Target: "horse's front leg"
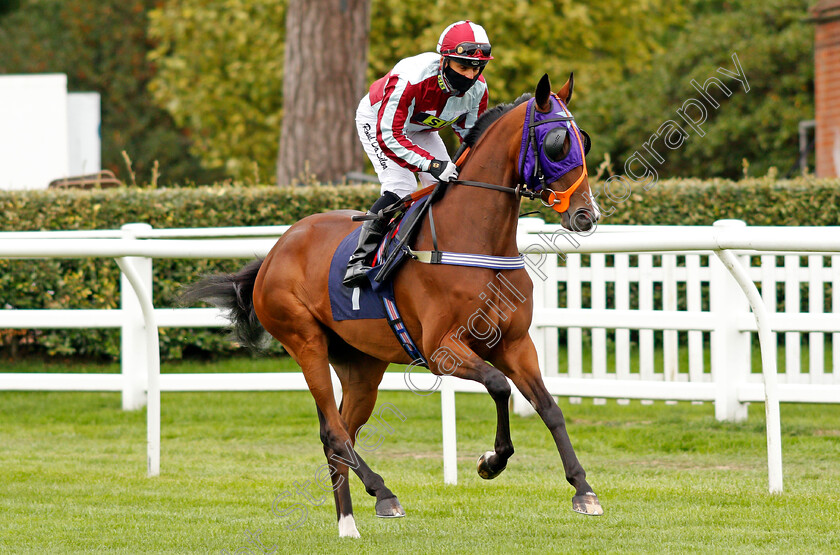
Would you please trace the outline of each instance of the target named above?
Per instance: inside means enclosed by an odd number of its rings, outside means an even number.
[[[564,468],[566,479],[575,489],[573,500],[573,510],[586,515],[602,515],[603,510],[596,495],[586,480],[586,473],[576,455],[567,432],[564,415],[561,410],[547,390],[540,374],[536,350],[530,338],[526,335],[522,340],[507,345],[497,360],[492,361],[509,376],[519,390],[533,406],[551,432],[559,452]]]
[[[483,384],[496,404],[497,425],[493,451],[487,451],[478,459],[477,470],[479,476],[485,479],[492,479],[498,476],[506,467],[507,462],[514,453],[514,449],[510,435],[509,404],[511,390],[508,380],[501,371],[488,364],[462,343],[444,343],[433,352],[442,355],[431,362],[433,373],[451,375]]]
[[[507,378],[497,369],[481,361],[480,365],[483,370],[481,383],[485,385],[496,406],[497,418],[497,425],[493,451],[488,451],[480,457],[477,463],[477,472],[482,479],[492,479],[496,477],[505,469],[507,462],[514,453],[514,449],[510,435],[509,406],[511,391]]]

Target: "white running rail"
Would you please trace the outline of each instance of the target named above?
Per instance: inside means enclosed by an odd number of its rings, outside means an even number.
[[[712,401],[718,420],[745,419],[749,402],[766,402],[769,491],[782,491],[779,402],[840,402],[840,235],[838,228],[751,228],[738,221],[721,221],[710,227],[602,226],[591,236],[575,235],[531,217],[520,220],[518,242],[535,286],[532,332],[550,393],[573,397]],[[0,233],[0,258],[116,258],[123,273],[121,308],[110,310],[0,310],[0,328],[121,328],[121,375],[0,373],[0,390],[83,390],[122,391],[124,409],[137,409],[148,403],[148,474],[158,475],[160,462],[160,391],[307,390],[301,373],[219,374],[160,374],[157,327],[220,327],[226,324],[215,309],[155,309],[151,297],[152,258],[251,258],[265,255],[286,227],[155,230],[145,224],[129,224],[117,231]],[[478,384],[444,377],[442,391],[445,482],[456,483],[454,392],[484,392]],[[761,346],[762,374],[750,373],[751,335],[756,332]],[[785,333],[785,373],[777,374],[775,333]],[[402,374],[388,373],[382,383],[382,390],[409,390]],[[808,333],[810,359],[807,373],[800,366],[801,333]],[[559,329],[566,331],[566,360],[559,360]],[[530,407],[518,395],[513,401],[518,413],[526,413]],[[430,387],[431,376],[414,378],[416,387]],[[784,296],[784,312],[776,311],[779,292]],[[824,361],[828,342],[831,350],[831,368]],[[799,297],[802,286],[807,286],[807,304]],[[687,365],[680,362],[681,354],[687,354]],[[763,301],[755,284],[761,284]]]

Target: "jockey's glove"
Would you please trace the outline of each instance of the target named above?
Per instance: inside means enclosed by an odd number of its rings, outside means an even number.
[[[458,176],[458,171],[456,165],[450,161],[445,161],[434,159],[430,164],[428,171],[435,179],[446,182],[455,180]]]

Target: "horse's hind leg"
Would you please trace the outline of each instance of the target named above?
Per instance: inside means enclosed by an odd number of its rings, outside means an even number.
[[[344,345],[341,354],[329,357],[342,383],[343,395],[340,412],[345,423],[354,448],[358,448],[356,441],[357,432],[368,422],[375,406],[380,382],[388,363],[369,356]],[[376,497],[375,515],[382,518],[403,517],[405,513],[398,500],[386,487],[376,491],[366,489],[369,494]],[[336,463],[337,471],[333,478],[337,505],[340,498],[350,500],[348,476],[348,466]],[[372,445],[362,440],[361,449],[366,450],[374,450],[380,446],[381,438]]]
[[[367,491],[385,499],[393,496],[381,477],[370,469],[352,446],[352,441],[334,399],[327,352],[328,339],[321,325],[304,309],[296,311],[293,318],[288,318],[289,307],[285,307],[287,317],[275,319],[264,317],[260,320],[268,331],[278,339],[301,367],[308,386],[318,408],[321,425],[321,440],[328,454],[328,462],[334,469],[336,463],[348,465],[359,476]],[[360,537],[353,517],[349,491],[345,499],[336,496],[339,533],[342,537]],[[290,322],[294,322],[294,329],[290,329]]]
[[[573,500],[573,510],[588,515],[600,515],[604,513],[596,495],[586,480],[586,474],[575,453],[566,429],[565,420],[561,410],[547,390],[540,374],[536,351],[532,342],[527,338],[509,346],[499,358],[492,362],[506,373],[538,413],[550,431],[556,443],[564,468],[566,479],[575,489]]]
[[[352,503],[348,481],[348,466],[337,463],[333,458],[335,452],[324,440],[327,436],[327,428],[326,419],[321,409],[316,407],[320,428],[320,436],[322,440],[324,453],[329,466],[337,519],[339,523],[339,530],[340,536],[360,537],[355,527]]]

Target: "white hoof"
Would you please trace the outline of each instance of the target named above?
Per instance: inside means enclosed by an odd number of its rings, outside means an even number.
[[[339,533],[339,537],[344,537],[359,538],[361,537],[356,527],[353,515],[342,515],[339,519],[338,523]]]

